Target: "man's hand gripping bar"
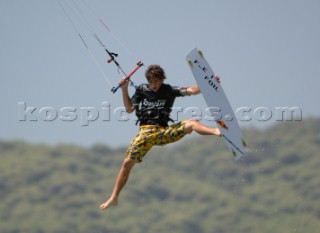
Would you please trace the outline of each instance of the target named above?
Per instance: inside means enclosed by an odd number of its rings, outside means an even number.
[[[128,76],[125,77],[125,80],[128,81],[129,81],[132,75],[142,66],[143,66],[143,64],[140,60],[136,65],[136,66],[131,72]],[[115,93],[121,86],[120,82],[117,87],[113,87],[111,90],[111,92]]]

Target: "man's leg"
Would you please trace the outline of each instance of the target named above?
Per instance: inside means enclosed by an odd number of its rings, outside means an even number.
[[[118,174],[118,176],[116,180],[112,194],[108,200],[104,203],[100,205],[100,208],[103,210],[107,209],[109,206],[113,205],[117,205],[119,195],[122,189],[125,185],[129,177],[131,169],[132,169],[135,163],[135,160],[128,157],[126,157],[120,170]]]
[[[205,125],[196,120],[192,119],[188,120],[187,120],[185,124],[184,129],[186,132],[191,133],[192,131],[193,130],[199,134],[202,135],[212,135],[221,136],[220,130],[217,128],[213,128]]]

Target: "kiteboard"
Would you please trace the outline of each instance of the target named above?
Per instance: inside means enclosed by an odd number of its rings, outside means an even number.
[[[242,157],[247,154],[246,145],[244,140],[238,123],[234,112],[221,86],[220,79],[216,76],[214,72],[204,57],[203,53],[195,47],[194,49],[189,52],[186,57],[188,63],[204,98],[214,119],[216,122],[224,140],[228,148],[231,150],[235,160],[239,160]]]

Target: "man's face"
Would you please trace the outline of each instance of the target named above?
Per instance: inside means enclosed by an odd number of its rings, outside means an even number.
[[[157,92],[159,90],[163,83],[163,80],[158,78],[152,78],[148,80],[149,87],[153,92]]]

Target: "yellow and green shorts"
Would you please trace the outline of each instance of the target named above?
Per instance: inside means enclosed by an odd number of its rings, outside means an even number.
[[[134,159],[138,163],[142,162],[142,159],[147,152],[155,145],[160,146],[175,142],[179,140],[185,136],[189,132],[185,132],[184,127],[186,120],[184,120],[166,127],[154,125],[146,125],[140,126],[140,130],[134,138],[129,147],[127,151],[127,157]]]

